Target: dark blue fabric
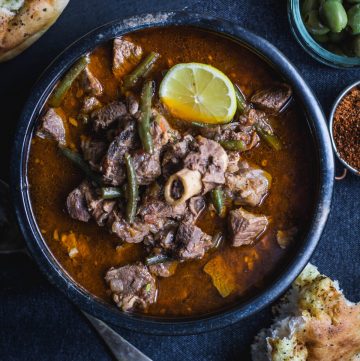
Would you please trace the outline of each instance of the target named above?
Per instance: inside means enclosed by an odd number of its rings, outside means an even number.
[[[92,0],[71,0],[70,4],[59,20],[36,44],[13,61],[0,65],[0,143],[1,165],[0,178],[8,178],[9,154],[17,117],[32,85],[41,72],[59,52],[81,35],[95,27],[114,19],[151,11],[178,9],[187,6],[190,11],[202,12],[229,19],[267,39],[284,52],[299,69],[304,78],[314,90],[327,114],[338,92],[347,85],[360,78],[360,70],[337,70],[326,67],[313,60],[301,49],[290,33],[285,0],[265,0],[258,2],[252,0],[222,1],[133,0],[129,1],[111,0],[104,1]],[[9,361],[16,360],[39,361],[112,360],[111,356],[102,342],[77,309],[39,273],[35,264],[25,255],[0,256],[0,360]],[[345,180],[336,183],[332,211],[325,231],[312,261],[323,272],[339,280],[345,292],[351,300],[359,300],[360,269],[359,265],[360,255],[359,229],[360,179],[350,174]],[[188,360],[211,361],[250,360],[249,347],[258,330],[269,325],[272,319],[269,308],[242,322],[228,328],[201,335],[181,337],[156,337],[119,330],[123,336],[156,361],[184,361]]]

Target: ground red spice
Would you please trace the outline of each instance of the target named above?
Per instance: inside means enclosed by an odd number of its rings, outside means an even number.
[[[335,112],[333,123],[333,135],[336,146],[341,158],[358,171],[360,171],[360,87],[358,86],[349,91],[339,104]]]

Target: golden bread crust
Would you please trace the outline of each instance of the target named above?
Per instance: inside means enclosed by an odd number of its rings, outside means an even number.
[[[278,307],[279,317],[274,325],[270,329],[261,331],[252,347],[252,353],[254,361],[353,361],[360,360],[360,304],[354,304],[348,301],[339,288],[337,282],[324,275],[320,274],[314,266],[308,265],[295,282],[282,303]]]
[[[53,24],[60,15],[70,0],[25,0],[23,6],[16,12],[12,12],[5,9],[0,9],[0,62],[8,60],[14,57],[23,51],[35,41]]]

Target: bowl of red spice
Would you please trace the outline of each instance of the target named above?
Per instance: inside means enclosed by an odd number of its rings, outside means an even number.
[[[360,176],[360,80],[345,89],[336,100],[331,113],[329,126],[333,147],[337,156],[342,164],[353,173]]]

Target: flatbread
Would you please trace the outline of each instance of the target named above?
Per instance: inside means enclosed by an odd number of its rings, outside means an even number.
[[[0,62],[6,61],[18,55],[33,43],[55,22],[69,2],[69,0],[0,0]]]
[[[360,361],[360,304],[355,304],[347,300],[340,289],[338,283],[319,273],[316,267],[309,264],[294,283],[292,288],[283,301],[277,308],[279,315],[274,325],[269,329],[261,331],[252,347],[252,353],[253,361]]]

